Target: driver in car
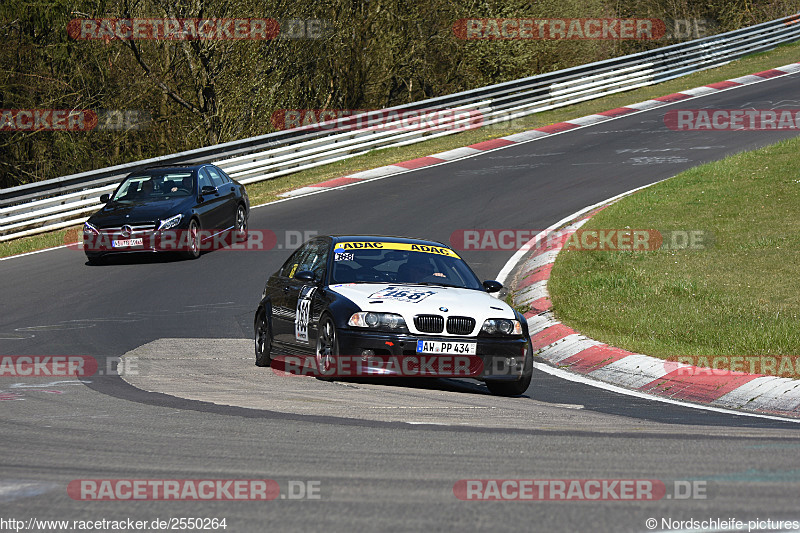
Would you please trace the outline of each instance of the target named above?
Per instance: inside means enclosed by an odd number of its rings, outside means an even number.
[[[442,274],[434,272],[434,268],[430,261],[425,258],[421,258],[416,254],[412,254],[409,258],[406,263],[400,266],[397,271],[397,282],[412,282],[431,281],[426,278],[438,275],[442,277]]]
[[[182,179],[181,187],[173,186],[170,192],[174,193],[180,189],[184,190],[189,193],[191,193],[193,188],[193,180],[191,176],[187,176]]]

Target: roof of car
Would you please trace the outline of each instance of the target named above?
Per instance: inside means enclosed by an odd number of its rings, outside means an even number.
[[[197,164],[195,165],[188,165],[166,166],[158,166],[148,167],[138,172],[144,173],[167,172],[180,172],[195,171],[200,168],[207,164]]]
[[[367,235],[328,235],[328,237],[332,238],[334,243],[339,242],[387,242],[402,243],[417,244],[450,248],[450,246],[437,241],[423,239],[395,236]]]

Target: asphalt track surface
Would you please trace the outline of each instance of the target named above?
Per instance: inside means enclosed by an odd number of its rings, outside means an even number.
[[[130,256],[97,267],[86,265],[81,252],[60,249],[0,262],[3,313],[0,317],[0,355],[91,355],[105,364],[141,353],[139,378],[126,381],[116,375],[96,375],[84,380],[0,377],[0,444],[0,518],[94,520],[226,517],[227,531],[300,530],[357,531],[479,530],[552,531],[648,531],[645,520],[655,517],[660,532],[664,519],[800,520],[800,425],[713,412],[633,398],[537,373],[524,399],[493,398],[478,382],[449,380],[431,383],[325,383],[303,378],[278,378],[270,370],[253,368],[249,342],[253,312],[266,279],[283,262],[289,251],[214,251],[195,261]],[[670,109],[719,108],[800,108],[795,74],[637,114],[460,161],[258,208],[251,212],[250,229],[272,229],[285,249],[284,232],[392,234],[423,237],[447,242],[455,230],[477,228],[543,229],[572,212],[633,188],[661,180],[693,166],[794,136],[796,132],[673,132],[664,127],[663,114]],[[318,482],[321,498],[262,502],[119,501],[107,502],[72,500],[66,490],[69,481],[81,479],[274,479],[286,497],[290,481]],[[510,502],[459,501],[452,490],[458,479],[656,479],[664,482],[671,497],[656,501]],[[483,279],[494,278],[514,251],[467,251],[462,254]],[[705,487],[705,498],[679,499],[674,481],[696,481]],[[184,341],[180,367],[157,356]],[[148,377],[151,388],[130,385]]]

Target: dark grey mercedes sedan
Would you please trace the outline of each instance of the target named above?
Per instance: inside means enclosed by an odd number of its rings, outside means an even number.
[[[83,228],[83,249],[90,263],[95,263],[108,254],[138,252],[177,252],[192,260],[199,257],[204,248],[202,243],[212,241],[216,243],[225,242],[221,235],[232,241],[246,238],[250,204],[245,188],[212,163],[191,166],[150,168],[132,173],[125,178],[111,195],[101,195],[101,201],[106,205],[87,220]]]

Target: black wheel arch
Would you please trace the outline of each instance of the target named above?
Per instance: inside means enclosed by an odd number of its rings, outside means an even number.
[[[322,308],[319,315],[319,321],[326,314],[330,315],[337,329],[347,329],[350,316],[354,313],[360,311],[360,308],[351,300],[343,296],[327,291],[332,297],[328,298],[328,302]]]
[[[271,325],[272,317],[272,305],[271,300],[268,296],[261,300],[258,306],[254,315],[253,323],[254,329],[257,327],[257,323],[260,315],[263,313]]]

